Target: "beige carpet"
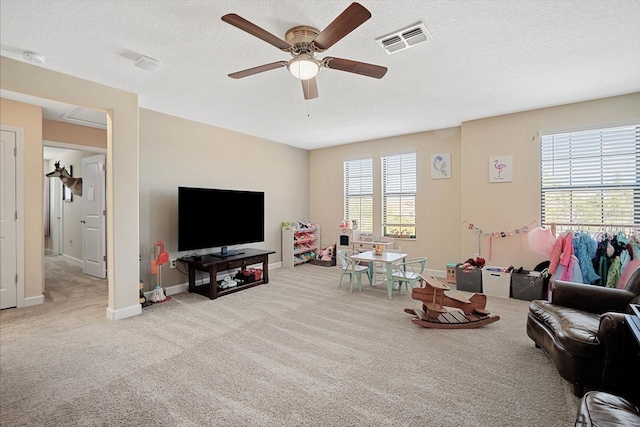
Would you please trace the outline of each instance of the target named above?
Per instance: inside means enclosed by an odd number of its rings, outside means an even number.
[[[80,272],[62,261],[48,264],[46,302],[40,306],[0,311],[0,423],[4,426],[124,425],[147,426],[572,426],[578,403],[567,384],[557,374],[549,358],[525,335],[528,302],[489,297],[488,308],[502,320],[475,330],[430,330],[413,325],[403,308],[420,306],[406,290],[394,292],[394,301],[386,300],[386,288],[365,286],[362,293],[348,291],[348,285],[338,289],[339,269],[309,265],[271,271],[269,284],[228,295],[212,301],[197,294],[176,294],[171,301],[144,308],[141,316],[114,322],[105,319],[107,291],[105,282],[75,275]]]

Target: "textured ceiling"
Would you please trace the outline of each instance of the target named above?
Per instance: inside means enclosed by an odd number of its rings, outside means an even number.
[[[298,147],[311,149],[454,126],[467,120],[640,91],[640,0],[418,0],[414,1],[362,0],[373,17],[317,57],[332,56],[386,66],[389,72],[380,80],[326,68],[317,77],[319,97],[305,102],[300,83],[283,68],[236,80],[226,74],[290,58],[287,53],[220,20],[221,16],[233,12],[282,39],[287,29],[297,25],[310,25],[322,30],[348,6],[350,1],[290,0],[253,1],[49,0],[1,0],[0,5],[0,54],[20,60],[25,49],[35,51],[47,56],[43,67],[139,94],[141,107]],[[390,56],[386,54],[374,39],[422,21],[434,39]],[[148,73],[132,64],[140,54],[162,61],[162,68]]]

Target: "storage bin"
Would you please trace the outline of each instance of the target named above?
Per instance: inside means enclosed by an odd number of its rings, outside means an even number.
[[[509,298],[510,294],[511,278],[511,273],[503,271],[501,267],[485,266],[482,270],[482,292],[487,295]]]
[[[446,279],[447,283],[456,283],[456,268],[458,264],[454,263],[447,263],[446,266]]]
[[[316,258],[311,260],[310,259],[309,263],[315,265],[325,266],[327,267],[336,266],[336,260],[337,259],[333,258],[330,260],[324,260]]]
[[[546,295],[544,295],[544,279],[541,275],[521,274],[513,273],[511,276],[511,294],[513,298],[523,300],[531,301],[537,299],[546,299]]]
[[[477,268],[467,269],[456,267],[456,289],[460,291],[465,291],[478,293],[482,293],[482,270]]]

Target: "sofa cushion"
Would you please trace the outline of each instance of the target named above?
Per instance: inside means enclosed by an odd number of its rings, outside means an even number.
[[[640,410],[637,405],[630,401],[621,397],[608,393],[600,391],[590,391],[585,394],[580,402],[575,423],[576,427],[599,426],[636,426],[640,425]]]
[[[570,353],[578,357],[589,359],[602,358],[602,347],[600,342],[597,337],[600,320],[600,315],[566,307],[552,304],[544,300],[533,300],[529,308],[531,314],[553,332],[557,343],[563,347]]]

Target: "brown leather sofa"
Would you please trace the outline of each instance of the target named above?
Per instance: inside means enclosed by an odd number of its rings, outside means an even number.
[[[579,404],[574,427],[628,426],[640,426],[640,408],[632,401],[613,394],[601,391],[590,391],[585,393]]]
[[[544,349],[552,360],[559,374],[565,379],[573,384],[573,393],[581,398],[586,388],[616,392],[625,388],[624,379],[624,353],[622,347],[624,328],[624,313],[631,313],[630,303],[640,304],[640,268],[630,278],[625,289],[615,289],[569,282],[554,281],[550,284],[552,288],[551,301],[535,300],[530,303],[526,329],[528,335],[535,343],[536,347]]]

